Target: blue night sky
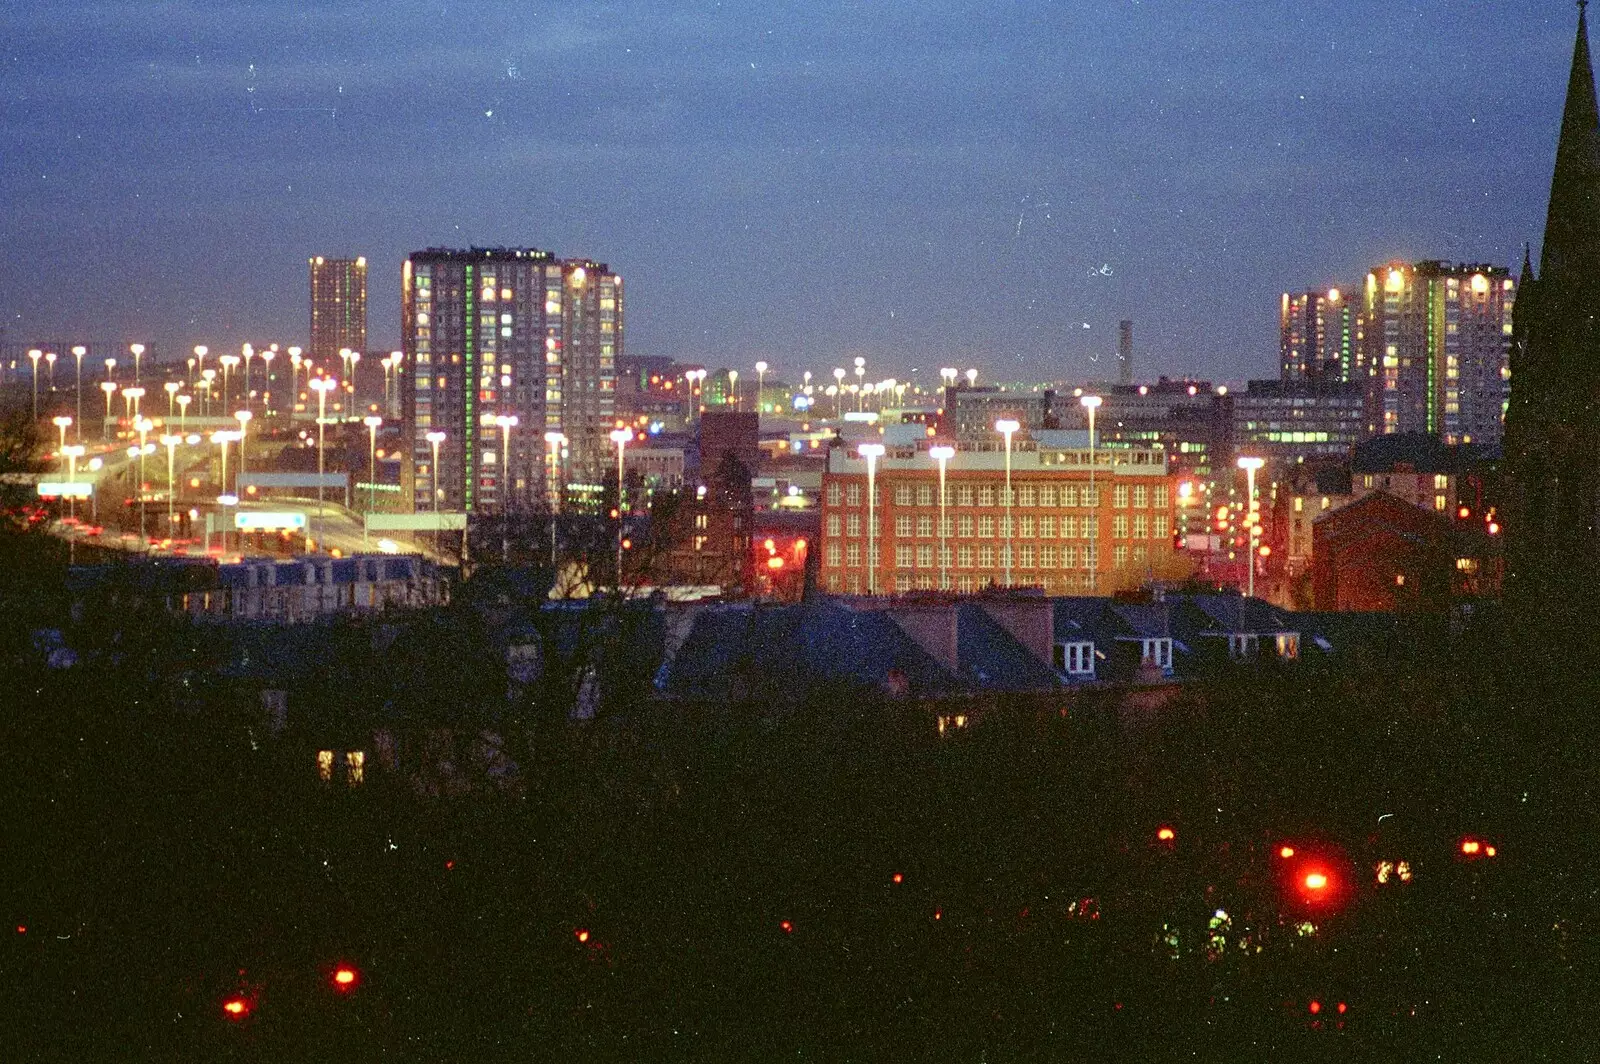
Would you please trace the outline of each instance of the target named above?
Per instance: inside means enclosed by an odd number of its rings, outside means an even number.
[[[936,377],[940,364],[977,365],[985,376],[1084,379],[1108,369],[1119,317],[1134,317],[1140,375],[1192,373],[1227,379],[1276,375],[1278,294],[1286,288],[1345,283],[1389,257],[1519,262],[1522,240],[1538,243],[1577,14],[1570,3],[1358,0],[1251,3],[1109,0],[982,3],[816,0],[806,3],[506,3],[48,2],[9,5],[0,66],[0,298],[8,339],[153,340],[167,349],[305,340],[308,255],[366,254],[370,263],[369,336],[373,348],[398,342],[400,260],[425,246],[526,245],[608,261],[628,283],[627,351],[740,367],[766,357],[781,375],[827,371],[865,354],[874,375]]]

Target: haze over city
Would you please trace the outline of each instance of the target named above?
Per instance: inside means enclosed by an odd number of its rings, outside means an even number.
[[[1361,1],[1286,5],[1048,4],[579,5],[545,9],[513,5],[35,4],[13,14],[1,72],[0,301],[8,338],[147,339],[164,351],[304,336],[307,255],[366,255],[372,264],[370,323],[375,345],[399,341],[399,262],[420,246],[533,246],[604,259],[629,281],[632,351],[729,366],[767,358],[781,374],[867,356],[877,371],[927,382],[941,364],[973,364],[1002,379],[1091,379],[1115,348],[1118,319],[1137,320],[1141,371],[1235,379],[1274,373],[1279,292],[1342,282],[1394,257],[1516,264],[1523,241],[1538,242],[1560,107],[1571,31],[1569,4],[1474,5]]]

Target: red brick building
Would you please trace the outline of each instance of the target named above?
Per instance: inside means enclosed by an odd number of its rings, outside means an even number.
[[[1450,518],[1379,490],[1320,516],[1313,522],[1312,587],[1316,610],[1404,612],[1443,610],[1457,599],[1498,594],[1500,562],[1491,536],[1469,537],[1453,526]]]

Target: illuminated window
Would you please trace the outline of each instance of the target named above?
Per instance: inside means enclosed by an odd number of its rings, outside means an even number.
[[[1045,486],[1039,489],[1039,506],[1047,508],[1054,508],[1057,504],[1057,494],[1055,486]]]
[[[852,537],[860,537],[862,522],[859,514],[849,514],[846,518],[846,535]]]
[[[857,506],[861,505],[862,499],[862,485],[853,483],[846,488],[846,499],[847,505],[853,506]]]
[[[1158,514],[1153,517],[1152,524],[1152,537],[1159,539],[1165,539],[1169,534],[1169,518],[1164,514]]]
[[[995,505],[996,497],[996,493],[993,487],[985,486],[979,488],[978,492],[977,505],[980,507],[991,507]]]
[[[1079,526],[1078,518],[1074,516],[1063,516],[1060,520],[1060,538],[1067,539],[1077,538]],[[1084,525],[1088,523],[1086,518]]]
[[[347,781],[350,786],[360,785],[364,780],[364,773],[365,755],[363,751],[348,751],[345,756],[347,772]]]
[[[1075,507],[1079,505],[1079,493],[1077,488],[1073,486],[1063,486],[1060,494],[1062,507]]]
[[[1132,504],[1134,508],[1144,508],[1148,506],[1148,491],[1146,486],[1140,485],[1134,487],[1132,491]]]
[[[973,517],[969,515],[959,515],[956,519],[956,523],[957,535],[964,537],[972,537],[974,528]]]
[[[321,780],[330,782],[332,778],[334,759],[334,752],[330,750],[322,750],[317,753],[318,775]]]
[[[1040,548],[1039,561],[1040,568],[1051,569],[1057,568],[1058,560],[1058,551],[1056,547],[1052,546],[1044,546]]]
[[[1025,515],[1018,519],[1018,535],[1023,538],[1031,538],[1034,536],[1035,522],[1033,517]]]
[[[930,506],[934,504],[934,488],[930,485],[920,485],[917,489],[916,500],[918,506]]]
[[[839,514],[830,514],[827,519],[826,524],[826,532],[828,536],[833,537],[839,536],[841,531],[841,524]],[[697,522],[703,519],[704,515],[697,516]]]
[[[831,541],[826,548],[826,562],[829,567],[838,567],[841,562],[842,553],[840,544]]]
[[[908,506],[912,504],[913,495],[911,486],[907,484],[900,484],[895,486],[894,491],[894,501],[897,506]]]
[[[1035,565],[1035,548],[1031,545],[1024,544],[1017,551],[1018,561],[1018,567],[1026,569],[1032,569]]]
[[[972,547],[966,546],[958,547],[957,554],[957,565],[961,568],[972,568],[974,556]]]
[[[1036,488],[1030,485],[1026,485],[1017,490],[1018,500],[1017,505],[1030,508],[1036,506]]]
[[[957,488],[956,493],[956,505],[963,507],[970,507],[974,505],[974,495],[973,488],[969,486],[962,486]]]
[[[923,515],[916,518],[916,535],[920,538],[927,538],[933,536],[933,518],[929,515]]]
[[[977,534],[979,538],[993,538],[994,534],[995,523],[993,517],[985,515],[979,518],[977,526]]]
[[[1146,514],[1138,514],[1134,517],[1133,524],[1133,538],[1138,539],[1145,539],[1149,537],[1148,518]]]
[[[1444,511],[1447,506],[1447,499],[1445,495],[1434,495],[1434,506],[1437,511]]]
[[[1169,504],[1169,493],[1168,486],[1164,484],[1158,484],[1153,490],[1153,499],[1152,504],[1155,508],[1162,509],[1166,508]]]
[[[828,504],[836,506],[840,504],[841,500],[841,492],[840,485],[837,481],[828,483],[826,491],[826,500]]]
[[[848,566],[853,567],[860,566],[861,556],[860,544],[851,542],[846,546],[846,562]]]
[[[1113,507],[1119,509],[1127,508],[1129,504],[1129,487],[1126,485],[1116,485],[1113,494]]]
[[[1124,539],[1128,538],[1129,532],[1129,522],[1127,516],[1119,514],[1113,517],[1113,537],[1117,539]]]
[[[1304,509],[1304,498],[1296,496],[1293,500],[1293,512],[1298,513],[1302,513]]]
[[[1056,532],[1056,518],[1053,516],[1044,516],[1039,519],[1039,537],[1045,539],[1051,539],[1055,538]]]

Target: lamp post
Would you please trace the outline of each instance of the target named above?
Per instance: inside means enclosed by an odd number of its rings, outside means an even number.
[[[515,415],[496,415],[492,421],[502,432],[502,453],[500,502],[502,514],[510,514],[513,488],[511,453],[509,444],[510,430],[519,425],[519,418]]]
[[[737,411],[740,407],[738,387],[737,383],[739,375],[737,370],[728,370],[729,384],[729,389],[732,394],[734,407]]]
[[[553,571],[557,562],[557,528],[556,515],[560,512],[562,500],[560,454],[561,450],[567,443],[566,435],[558,431],[547,431],[544,436],[550,461],[550,474],[546,484],[551,518],[551,563]]]
[[[940,507],[939,532],[940,584],[942,590],[949,590],[947,537],[948,531],[946,477],[948,461],[955,455],[955,447],[948,445],[936,445],[929,448],[929,454],[939,465],[939,503]]]
[[[277,357],[277,352],[275,346],[259,354],[264,363],[263,413],[268,415],[272,414],[271,401],[271,363]]]
[[[430,493],[432,501],[430,508],[435,512],[439,511],[439,501],[442,495],[442,490],[439,486],[439,474],[438,470],[440,446],[447,437],[443,431],[435,430],[426,433],[425,438],[431,445],[432,453],[432,463],[430,467]]]
[[[234,355],[221,355],[218,360],[222,368],[222,402],[224,411],[229,402],[229,378],[233,369],[239,365],[241,357]]]
[[[169,410],[168,421],[172,420],[175,416],[174,411],[174,404],[177,392],[181,389],[180,383],[175,381],[169,381],[163,384],[163,390],[168,394],[169,400]]]
[[[108,382],[114,379],[114,371],[118,361],[114,358],[107,358],[103,360],[106,369],[105,378]]]
[[[237,504],[237,496],[227,491],[227,444],[237,436],[234,432],[225,430],[213,431],[210,437],[211,441],[219,445],[221,454],[221,464],[220,487],[217,503],[224,508],[230,498]],[[221,533],[221,548],[225,553],[227,542],[227,525],[224,521]]]
[[[1005,440],[1005,508],[1004,512],[1005,534],[1004,550],[1005,554],[1005,580],[1008,587],[1012,584],[1013,527],[1012,512],[1013,497],[1011,471],[1013,434],[1019,430],[1020,424],[1016,419],[1000,419],[995,422],[995,430],[1001,433]]]
[[[175,520],[174,511],[175,489],[175,447],[184,440],[182,435],[166,433],[160,437],[160,442],[167,448],[168,482],[168,536],[172,535]]]
[[[244,374],[242,392],[245,409],[251,408],[250,389],[250,363],[255,354],[253,346],[248,343],[244,343],[241,350],[244,366]]]
[[[204,392],[203,416],[208,417],[212,415],[213,386],[218,372],[214,369],[205,369],[200,372],[201,379],[199,383]]]
[[[1090,465],[1089,490],[1091,503],[1090,534],[1090,594],[1096,593],[1099,559],[1098,549],[1099,527],[1099,497],[1095,482],[1096,472],[1095,437],[1095,416],[1097,410],[1103,401],[1102,397],[1095,395],[1085,395],[1080,398],[1080,404],[1087,410],[1089,434],[1089,453]]]
[[[86,447],[80,443],[62,447],[62,454],[67,459],[68,467],[68,483],[75,483],[75,472],[77,459],[83,456],[86,452]],[[69,494],[69,517],[75,518],[75,497]]]
[[[350,350],[350,368],[346,385],[350,398],[352,408],[359,408],[358,377],[358,371],[361,355],[360,351]]]
[[[854,373],[857,379],[857,385],[858,413],[863,410],[863,393],[861,386],[864,380],[865,370],[865,358],[862,356],[857,356],[854,360]]]
[[[756,400],[756,409],[759,415],[761,408],[762,393],[764,385],[764,376],[769,367],[767,362],[763,360],[755,362],[755,368],[758,375],[758,384]]]
[[[318,516],[322,518],[324,511],[324,489],[321,478],[325,475],[325,419],[327,393],[337,386],[333,378],[319,377],[309,381],[309,386],[316,391],[318,398],[317,436],[318,444]]]
[[[617,446],[618,493],[617,498],[618,527],[617,534],[617,563],[616,582],[619,595],[621,591],[622,575],[624,516],[624,457],[626,444],[634,437],[631,429],[618,428],[610,431],[610,438]]]
[[[155,428],[154,423],[148,419],[140,418],[136,420],[135,427],[139,434],[138,472],[139,482],[141,539],[145,539],[146,549],[148,546],[146,516],[145,456],[148,452],[147,443],[147,434]]]
[[[52,398],[51,401],[53,406],[54,386],[54,368],[57,358],[57,353],[50,351],[45,353],[45,358],[47,365],[47,389]]]
[[[247,426],[253,418],[252,412],[246,409],[237,411],[234,416],[239,423],[238,480],[242,481],[246,472],[246,458]]]
[[[60,415],[52,418],[52,424],[58,428],[59,436],[58,452],[64,449],[66,445],[66,430],[74,422],[70,416]]]
[[[129,417],[136,421],[141,417],[140,402],[146,391],[141,387],[123,387],[122,392],[125,399],[130,405]]]
[[[974,368],[969,368],[965,373],[969,387],[975,387],[978,371]]]
[[[370,520],[370,515],[375,509],[375,491],[376,487],[375,472],[375,445],[377,429],[384,423],[382,417],[375,415],[369,415],[363,418],[363,424],[369,429],[369,505],[367,513]],[[368,521],[363,521],[363,541],[366,542]]]
[[[288,349],[291,366],[291,391],[292,401],[298,401],[299,395],[298,384],[300,368],[303,362],[301,348],[293,346]]]
[[[846,370],[841,367],[835,367],[833,374],[836,382],[835,386],[838,390],[836,394],[835,411],[836,420],[842,418],[842,397],[844,389],[843,381],[846,375]]]
[[[1254,577],[1256,557],[1255,550],[1255,541],[1258,517],[1256,511],[1255,478],[1256,472],[1264,466],[1264,459],[1260,457],[1242,456],[1237,459],[1237,467],[1246,471],[1247,481],[1247,562],[1248,566],[1247,589],[1247,597],[1254,598]]]
[[[30,349],[27,354],[32,364],[32,410],[34,419],[38,420],[38,363],[44,352],[38,349]]]
[[[197,374],[203,374],[205,369],[204,365],[204,361],[209,351],[207,345],[197,345],[192,349],[196,360],[196,370]]]
[[[113,397],[117,391],[117,386],[114,381],[107,380],[101,383],[100,387],[104,394],[106,405],[105,419],[103,426],[103,435],[108,439],[110,434],[110,424],[112,417],[112,405]]]
[[[135,385],[141,384],[140,377],[140,360],[146,349],[145,345],[138,343],[130,344],[130,352],[133,356],[135,369]]]
[[[877,443],[863,443],[858,446],[858,454],[866,460],[868,473],[868,547],[867,554],[868,576],[868,595],[876,595],[876,559],[877,545],[875,513],[875,470],[876,462],[885,452],[885,445]]]
[[[87,351],[85,345],[75,345],[71,350],[76,362],[76,417],[79,428],[79,437],[81,440],[82,412],[82,360]]]
[[[179,409],[179,427],[181,432],[186,430],[186,417],[187,409],[192,401],[192,397],[186,394],[182,394],[174,397]]]

